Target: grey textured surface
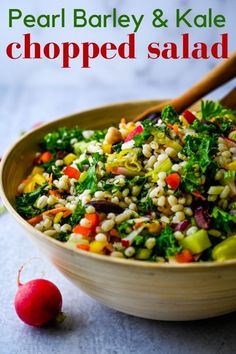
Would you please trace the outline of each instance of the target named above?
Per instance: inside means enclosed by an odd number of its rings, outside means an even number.
[[[236,313],[227,315],[220,318],[196,322],[172,323],[145,320],[122,314],[97,303],[67,281],[40,255],[27,238],[25,233],[9,214],[5,213],[0,219],[0,354],[68,354],[153,354],[233,354],[236,349]],[[234,49],[236,40],[234,34],[236,2],[232,0],[207,0],[177,0],[173,2],[169,0],[138,2],[134,0],[115,1],[101,0],[97,1],[75,0],[55,2],[43,0],[34,1],[20,0],[22,1],[0,2],[1,57],[0,55],[0,156],[18,137],[20,132],[28,130],[37,122],[45,121],[95,106],[117,101],[148,98],[165,98],[180,94],[211,68],[216,61],[212,60],[167,62],[163,60],[148,62],[143,56],[146,44],[151,41],[177,40],[181,31],[177,31],[172,27],[164,30],[154,29],[146,22],[138,36],[138,59],[132,62],[112,61],[108,62],[97,60],[89,70],[81,70],[79,63],[74,63],[70,70],[62,70],[57,62],[33,61],[11,61],[6,59],[3,52],[6,43],[17,40],[26,31],[21,24],[12,30],[7,29],[7,12],[9,7],[20,7],[26,13],[40,14],[44,12],[53,12],[65,5],[69,11],[74,7],[85,7],[89,12],[108,13],[114,7],[119,7],[120,11],[130,13],[145,13],[149,21],[152,10],[157,6],[163,8],[167,16],[173,17],[173,8],[194,8],[196,14],[214,5],[215,13],[224,13],[227,17],[227,25],[224,30],[230,33],[230,50]],[[35,329],[24,325],[16,316],[13,304],[16,291],[16,277],[19,266],[30,258],[40,256],[41,260],[30,262],[22,275],[24,281],[43,275],[59,286],[63,296],[63,309],[67,316],[65,322],[56,328]],[[74,31],[70,28],[65,31],[41,30],[36,28],[31,31],[36,40],[46,41],[50,40],[61,41],[65,39],[73,41],[100,40],[101,35],[98,30],[88,31]],[[216,41],[221,30],[197,30],[192,27],[191,31],[194,41],[203,39],[208,43]],[[103,40],[123,41],[129,30],[103,30]],[[213,97],[221,97],[235,84],[231,83],[214,93]]]

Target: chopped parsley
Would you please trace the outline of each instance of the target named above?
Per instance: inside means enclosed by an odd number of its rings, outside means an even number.
[[[44,194],[45,188],[49,185],[45,182],[42,186],[30,193],[25,193],[21,195],[16,197],[16,208],[17,212],[25,218],[28,219],[33,217],[42,213],[43,209],[37,209],[34,205],[34,204],[38,198]]]
[[[161,233],[156,239],[156,250],[157,254],[161,256],[168,257],[176,255],[177,253],[181,252],[182,248],[183,247],[179,246],[178,242],[174,236],[173,232],[170,226],[168,224],[163,231]]]
[[[214,207],[212,212],[211,216],[214,220],[214,222],[217,228],[222,231],[227,233],[230,232],[236,232],[236,216],[234,215],[232,215],[227,212],[223,210],[218,207]]]
[[[78,224],[83,217],[85,213],[85,207],[83,206],[81,201],[79,201],[76,206],[76,208],[73,213],[70,217],[69,222],[72,227]]]
[[[44,137],[43,142],[43,148],[48,151],[51,152],[62,151],[73,152],[73,147],[71,143],[72,138],[73,139],[77,139],[79,141],[83,139],[82,131],[83,130],[77,127],[76,127],[72,129],[62,127],[57,130],[51,133],[49,133]]]
[[[206,174],[210,177],[216,172],[217,166],[213,159],[214,154],[217,152],[217,147],[218,137],[215,135],[210,136],[203,134],[195,136],[188,135],[185,140],[185,145],[183,149],[183,153],[187,158],[187,162],[183,169],[182,180],[182,184],[184,189],[190,192],[197,190],[203,193],[204,189],[202,180],[202,176]]]
[[[207,120],[208,119],[219,117],[224,117],[228,115],[233,115],[236,113],[234,110],[228,109],[224,107],[218,102],[216,102],[207,100],[205,101],[201,101],[201,108],[202,118]]]
[[[151,134],[151,129],[153,129],[153,122],[147,119],[142,122],[143,131],[140,133],[135,135],[133,138],[135,145],[135,147],[140,147],[150,138]]]
[[[171,105],[168,105],[164,107],[161,113],[161,117],[162,121],[166,123],[167,124],[172,124],[179,123],[179,116],[178,114]]]
[[[86,178],[81,182],[77,182],[76,187],[76,192],[79,194],[83,193],[86,189],[90,190],[91,194],[95,193],[95,192],[97,189],[97,185],[98,181],[96,172],[97,162],[101,159],[101,155],[97,153],[95,153],[94,155],[93,153],[93,158],[89,168],[86,172]]]
[[[52,157],[48,162],[41,164],[40,163],[40,167],[43,167],[49,174],[53,174],[53,177],[57,178],[61,177],[62,173],[61,171],[61,167],[55,165],[55,163],[57,159],[56,157]]]

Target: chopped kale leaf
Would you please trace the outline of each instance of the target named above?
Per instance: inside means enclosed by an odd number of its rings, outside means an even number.
[[[236,216],[234,215],[232,215],[225,211],[217,207],[214,207],[212,212],[211,216],[214,220],[214,222],[217,228],[222,231],[227,233],[230,232],[236,232]]]
[[[79,141],[83,139],[82,131],[81,129],[77,127],[72,129],[65,128],[61,127],[63,128],[58,128],[58,130],[51,133],[49,133],[44,137],[43,142],[43,148],[48,151],[52,152],[61,151],[73,152],[73,147],[71,143],[72,138],[73,139],[77,139]]]
[[[163,231],[161,233],[156,239],[156,247],[157,253],[158,255],[166,257],[173,256],[180,252],[182,248],[183,247],[179,246],[178,242],[175,238],[172,230],[170,226],[168,224]]]
[[[16,209],[18,213],[22,216],[27,219],[31,218],[37,215],[42,213],[42,209],[38,209],[34,207],[34,204],[38,198],[44,194],[44,192],[45,188],[49,185],[46,183],[42,185],[42,186],[30,193],[25,193],[21,195],[16,197]]]
[[[229,115],[233,115],[236,113],[234,110],[228,109],[224,107],[218,102],[216,102],[207,100],[205,101],[201,101],[201,108],[202,118],[205,119],[209,119],[213,118],[222,117]]]
[[[72,227],[78,224],[83,217],[85,213],[85,207],[83,206],[81,201],[80,200],[77,204],[76,208],[71,216],[70,215],[69,223]]]
[[[100,160],[101,160],[101,155],[97,153],[95,153],[94,155],[93,153],[93,158],[92,163],[91,163],[89,168],[86,172],[86,178],[81,182],[77,182],[76,187],[76,192],[79,194],[83,193],[86,189],[90,190],[91,194],[95,193],[95,192],[97,189],[97,185],[98,181],[96,171],[97,162]]]
[[[172,124],[179,123],[179,116],[178,114],[171,105],[168,105],[164,107],[161,113],[161,119],[167,124]]]
[[[187,162],[183,169],[182,180],[182,185],[184,189],[190,192],[197,190],[203,193],[204,187],[202,181],[202,175],[212,175],[216,172],[217,166],[213,159],[214,154],[216,154],[217,150],[217,145],[218,139],[216,135],[209,136],[204,134],[198,134],[198,136],[192,136],[188,135],[185,141],[185,145],[183,149],[183,153],[187,158]]]

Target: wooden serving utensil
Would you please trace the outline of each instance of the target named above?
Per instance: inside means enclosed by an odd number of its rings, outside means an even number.
[[[145,119],[149,115],[153,113],[160,114],[162,109],[167,105],[172,105],[179,114],[181,113],[201,98],[209,93],[232,79],[236,77],[236,51],[231,54],[229,58],[225,60],[215,67],[209,72],[199,81],[189,89],[182,94],[178,97],[149,108],[140,114],[133,120],[134,122],[139,121]],[[231,96],[230,100],[233,98]]]
[[[236,110],[236,87],[234,87],[229,93],[220,100],[220,103],[224,106],[231,109]]]

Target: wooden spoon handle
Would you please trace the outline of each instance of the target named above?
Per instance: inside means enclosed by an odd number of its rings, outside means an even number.
[[[231,54],[229,58],[225,60],[215,67],[206,75],[199,81],[189,89],[180,96],[174,99],[152,107],[147,110],[134,119],[134,121],[142,120],[148,115],[155,112],[159,113],[166,104],[171,104],[179,114],[198,100],[206,95],[210,92],[219,87],[225,83],[236,77],[236,51]]]
[[[182,95],[174,100],[174,106],[177,110],[180,113],[198,100],[217,88],[236,77],[236,51],[231,54],[231,55],[228,59],[223,61],[219,65],[214,68],[205,76],[191,88]]]
[[[220,100],[220,103],[224,106],[231,109],[236,110],[236,87],[234,88],[225,96]]]

